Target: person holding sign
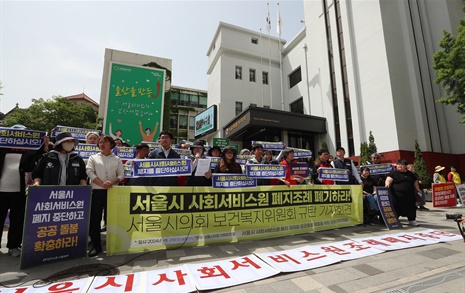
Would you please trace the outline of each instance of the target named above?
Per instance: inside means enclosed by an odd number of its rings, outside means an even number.
[[[78,139],[74,138],[69,132],[63,132],[57,135],[53,150],[47,153],[43,154],[41,159],[34,169],[32,175],[35,186],[44,185],[57,185],[61,186],[70,185],[86,185],[86,181],[87,177],[86,172],[86,166],[82,158],[77,154],[73,152],[75,146],[79,143]]]
[[[280,165],[285,165],[286,167],[286,175],[285,179],[279,178],[278,179],[278,185],[283,185],[283,184],[289,187],[292,185],[296,185],[299,183],[295,180],[291,178],[291,164],[294,159],[294,150],[289,148],[288,148],[282,151],[283,158],[284,159],[279,162]]]
[[[175,151],[171,147],[173,137],[172,133],[167,130],[165,130],[160,133],[159,141],[160,140],[161,147],[153,150],[149,153],[148,158],[153,159],[179,159],[180,155]],[[151,186],[178,186],[178,180],[177,176],[166,176],[164,177],[152,177]]]
[[[197,169],[201,170],[199,164],[201,159],[205,159],[204,153],[205,151],[204,144],[200,141],[195,141],[190,147],[192,154],[191,161],[192,159],[192,175],[187,178],[186,186],[212,186],[212,182],[210,178],[206,178],[209,172],[209,169],[206,170],[205,175],[201,176],[196,176]],[[203,160],[209,162],[206,162],[208,167],[210,166],[210,160]]]
[[[317,184],[330,185],[334,185],[334,181],[332,180],[323,179],[321,180],[318,178],[321,168],[332,168],[331,164],[329,161],[329,151],[326,149],[320,149],[318,153],[319,157],[319,161],[315,162],[315,165],[312,171],[312,183],[313,185]]]
[[[263,156],[263,145],[261,144],[256,144],[252,146],[252,149],[253,157],[250,158],[245,166],[246,167],[250,164],[270,164],[268,160]],[[261,186],[264,185],[270,185],[270,179],[257,179],[257,185]]]
[[[360,177],[357,169],[353,161],[347,158],[345,158],[345,149],[342,147],[337,147],[336,152],[336,157],[332,163],[331,164],[333,168],[350,170],[349,171],[349,181],[337,181],[336,184],[339,185],[353,185],[359,183],[357,184],[363,185],[363,183]]]
[[[90,218],[89,229],[89,233],[91,238],[92,246],[88,254],[89,257],[96,257],[102,250],[100,235],[100,225],[104,208],[106,209],[107,199],[107,189],[111,188],[124,179],[124,171],[121,159],[111,152],[115,145],[114,139],[110,136],[99,137],[98,146],[102,152],[91,156],[88,161],[86,168],[87,174],[91,181],[92,189],[92,197]]]
[[[396,169],[388,174],[385,184],[385,187],[390,188],[390,190],[393,202],[394,208],[398,217],[403,216],[408,217],[409,225],[414,226],[420,226],[416,221],[416,205],[415,192],[421,193],[417,177],[411,172],[407,170],[407,161],[402,159],[401,159],[396,162]]]
[[[0,239],[3,232],[3,226],[9,209],[10,212],[9,217],[10,221],[10,225],[8,229],[8,237],[6,246],[8,249],[8,254],[14,257],[19,257],[21,254],[21,248],[23,233],[23,227],[25,214],[26,198],[26,173],[32,172],[35,164],[40,158],[43,153],[48,151],[49,137],[45,135],[43,138],[43,145],[37,149],[29,149],[27,145],[11,145],[11,147],[0,147],[0,227],[2,227],[2,231],[0,231]],[[24,132],[30,130],[24,126],[19,125],[15,127],[10,128],[16,132]]]
[[[237,155],[237,151],[234,147],[228,146],[226,146],[223,150],[222,154],[221,155],[221,159],[219,163],[212,173],[223,173],[242,174],[242,169],[239,163],[236,162],[235,159]],[[211,178],[211,174],[209,173],[210,174],[205,174],[210,178]]]

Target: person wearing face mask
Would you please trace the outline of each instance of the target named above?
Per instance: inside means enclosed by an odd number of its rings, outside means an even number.
[[[42,185],[57,185],[61,186],[70,185],[86,185],[86,166],[82,158],[77,154],[73,152],[74,147],[80,142],[69,133],[65,132],[57,135],[55,144],[53,150],[43,155],[39,162],[35,167],[32,174],[35,186]]]

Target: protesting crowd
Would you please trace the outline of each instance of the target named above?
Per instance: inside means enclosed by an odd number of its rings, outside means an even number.
[[[239,150],[229,145],[222,149],[218,146],[208,147],[201,141],[189,142],[183,141],[173,149],[173,135],[168,131],[161,131],[154,148],[152,142],[141,142],[135,146],[135,155],[127,159],[123,158],[123,148],[132,148],[122,140],[120,135],[103,135],[97,132],[90,131],[85,134],[85,146],[95,151],[85,158],[81,157],[76,151],[80,141],[68,132],[61,132],[56,135],[54,144],[47,136],[43,136],[43,145],[37,150],[0,147],[0,221],[4,223],[8,210],[10,219],[7,247],[10,255],[20,256],[26,200],[26,183],[24,179],[27,173],[32,174],[29,185],[91,185],[92,189],[89,231],[90,241],[89,257],[94,257],[103,251],[100,237],[102,216],[105,222],[108,189],[118,185],[139,186],[214,186],[214,174],[245,174],[254,179],[254,186],[273,185],[285,185],[289,187],[302,184],[315,185],[361,185],[363,189],[364,224],[383,223],[378,206],[376,189],[380,187],[389,188],[397,216],[408,217],[409,225],[420,226],[416,221],[417,209],[426,210],[421,182],[415,172],[414,167],[405,160],[399,159],[394,166],[390,164],[382,164],[380,154],[372,154],[370,164],[361,166],[359,170],[353,161],[345,157],[345,149],[337,146],[336,157],[332,157],[327,149],[320,149],[314,164],[311,160],[311,152],[304,155],[295,156],[299,149],[282,148],[276,156],[261,143],[252,142],[250,149]],[[136,176],[136,166],[142,168],[145,160],[165,160],[167,159],[186,159],[190,165],[189,174],[180,176],[175,173],[162,176]],[[461,183],[460,175],[454,167],[450,166],[450,173],[444,174],[445,167],[436,166],[434,176],[434,183],[447,182]],[[341,180],[331,172],[343,169]],[[378,167],[386,165],[387,169],[380,172]]]

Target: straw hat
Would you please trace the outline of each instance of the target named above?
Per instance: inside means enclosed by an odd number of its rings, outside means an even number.
[[[445,169],[445,167],[439,165],[435,167],[435,172],[439,172]]]

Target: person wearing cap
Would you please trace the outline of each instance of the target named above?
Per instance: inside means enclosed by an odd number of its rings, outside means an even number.
[[[64,132],[57,135],[53,150],[44,154],[39,162],[35,167],[32,174],[35,186],[42,185],[57,185],[61,186],[70,185],[86,185],[86,181],[87,177],[86,172],[86,166],[82,158],[77,154],[73,152],[75,146],[80,142],[68,132]]]
[[[91,181],[92,191],[90,218],[89,227],[89,234],[91,238],[92,246],[88,254],[89,257],[96,257],[102,250],[100,234],[101,230],[100,223],[101,223],[103,210],[106,209],[107,201],[107,190],[120,183],[124,178],[124,171],[121,159],[112,152],[112,150],[115,146],[114,139],[110,136],[103,136],[99,138],[98,146],[101,151],[97,154],[91,156],[87,162],[86,171],[88,176]]]
[[[160,134],[159,140],[160,140],[161,147],[153,150],[149,153],[148,158],[151,159],[179,159],[180,155],[175,151],[171,147],[173,137],[172,133],[167,130],[163,130]],[[164,176],[162,177],[152,177],[151,182],[151,186],[178,186],[178,180],[177,176]]]
[[[246,148],[245,148],[241,150],[239,154],[239,155],[248,156],[250,155],[250,150]]]
[[[443,170],[446,168],[444,167],[439,165],[435,167],[435,173],[433,175],[433,183],[445,183],[447,182],[443,173]]]
[[[212,186],[212,183],[211,178],[207,178],[209,172],[205,172],[208,173],[202,176],[195,176],[195,174],[197,170],[197,165],[200,159],[204,159],[205,158],[204,154],[205,150],[203,142],[199,141],[195,141],[190,147],[191,153],[192,151],[192,155],[190,158],[192,161],[192,172],[191,176],[187,178],[187,182],[186,185],[189,186]]]
[[[6,218],[9,210],[10,225],[8,230],[6,247],[8,248],[8,255],[18,258],[21,254],[21,246],[23,234],[23,229],[26,201],[26,174],[33,171],[35,165],[44,153],[48,151],[49,141],[49,137],[45,135],[43,147],[38,150],[33,150],[17,148],[0,148],[0,227],[3,227]],[[27,130],[28,128],[24,126],[17,126],[15,129]],[[0,241],[3,232],[3,228],[0,232]]]
[[[99,137],[99,134],[96,132],[92,132],[92,131],[87,133],[85,139],[86,137],[86,144],[90,144],[97,145]]]
[[[234,147],[230,146],[226,146],[223,150],[222,154],[221,155],[221,159],[219,163],[213,171],[212,173],[223,173],[238,174],[242,174],[242,170],[240,164],[235,161],[235,160],[237,156],[237,151]],[[211,177],[211,174],[207,174],[208,177]]]
[[[214,146],[210,148],[207,155],[210,157],[220,157],[221,155],[221,148],[218,146]]]
[[[250,164],[269,164],[269,162],[263,155],[263,145],[261,144],[254,144],[252,148],[253,157],[248,160],[246,166],[245,164],[245,168]],[[270,179],[257,179],[257,185],[261,186],[262,185],[270,185]]]
[[[353,161],[347,158],[345,158],[345,149],[342,147],[337,147],[336,152],[336,157],[331,164],[333,168],[350,170],[349,171],[349,181],[336,181],[337,186],[338,185],[350,185],[357,184],[363,185],[363,183],[361,179],[357,169]]]

